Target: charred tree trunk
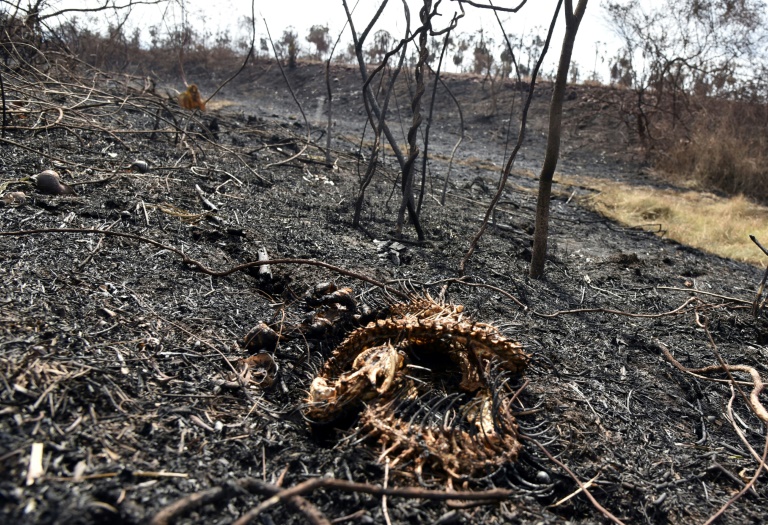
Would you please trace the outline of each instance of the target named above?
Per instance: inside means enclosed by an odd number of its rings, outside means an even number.
[[[544,163],[540,174],[532,256],[529,273],[532,278],[540,278],[543,274],[547,250],[550,201],[553,176],[558,162],[561,136],[562,110],[565,90],[575,38],[586,8],[587,0],[579,0],[576,11],[573,10],[573,0],[565,0],[565,8],[566,30],[559,62],[550,108],[550,116],[548,140]]]
[[[415,67],[416,91],[412,98],[411,106],[413,115],[411,127],[408,132],[408,157],[403,167],[402,191],[403,195],[396,225],[397,234],[401,235],[404,222],[404,217],[406,209],[417,233],[419,241],[424,240],[425,236],[420,224],[419,217],[415,204],[413,192],[414,166],[420,152],[418,141],[418,130],[422,123],[421,106],[421,100],[425,92],[424,77],[424,70],[428,55],[428,48],[427,48],[430,23],[431,0],[425,0],[420,13],[420,20],[422,24],[421,33],[419,39],[419,57]]]

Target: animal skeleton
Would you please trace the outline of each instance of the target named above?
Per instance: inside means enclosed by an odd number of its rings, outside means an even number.
[[[461,305],[442,305],[426,298],[389,307],[389,316],[354,331],[338,346],[311,385],[304,414],[313,423],[330,423],[353,411],[360,411],[358,432],[368,440],[375,440],[380,446],[379,461],[389,458],[391,467],[411,468],[420,477],[424,467],[458,478],[486,473],[516,459],[521,446],[517,438],[518,428],[511,411],[511,399],[505,377],[522,373],[530,359],[519,343],[509,340],[493,325],[470,321]]]

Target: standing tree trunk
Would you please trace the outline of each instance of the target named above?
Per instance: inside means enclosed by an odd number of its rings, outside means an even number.
[[[566,29],[550,106],[550,115],[548,140],[544,163],[540,174],[532,256],[529,273],[532,278],[540,278],[543,274],[547,248],[550,201],[553,176],[558,162],[560,146],[562,117],[562,110],[565,90],[575,38],[586,8],[587,0],[579,0],[575,13],[573,9],[573,0],[565,0],[565,9]]]
[[[424,78],[424,71],[428,56],[428,38],[431,27],[431,14],[432,4],[431,0],[423,0],[423,6],[420,11],[421,31],[419,36],[418,59],[414,69],[416,84],[416,91],[413,95],[411,103],[412,115],[412,122],[407,135],[408,145],[408,156],[402,170],[403,175],[402,184],[402,191],[403,195],[396,225],[396,232],[399,237],[402,233],[406,208],[420,241],[424,240],[425,236],[420,224],[419,216],[415,204],[413,192],[414,167],[420,152],[418,141],[418,131],[422,123],[421,106],[421,100],[425,91]]]

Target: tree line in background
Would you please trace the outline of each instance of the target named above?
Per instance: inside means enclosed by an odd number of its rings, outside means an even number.
[[[168,79],[177,76],[180,67],[193,77],[215,79],[224,71],[237,69],[247,53],[264,59],[274,52],[291,69],[308,60],[356,64],[361,72],[363,98],[374,139],[366,176],[362,178],[355,219],[356,224],[382,143],[388,143],[400,165],[403,199],[398,218],[398,234],[407,220],[415,226],[420,239],[425,236],[418,222],[426,178],[431,107],[440,75],[446,71],[475,74],[490,84],[491,115],[497,114],[496,96],[510,78],[529,88],[529,102],[537,79],[554,82],[548,151],[541,174],[536,246],[531,275],[540,276],[546,249],[549,186],[558,158],[562,95],[566,81],[602,85],[600,95],[604,104],[625,126],[627,137],[641,144],[643,156],[658,169],[679,178],[695,178],[708,187],[747,195],[768,203],[768,176],[765,171],[768,142],[768,97],[765,0],[665,0],[648,9],[643,3],[607,1],[601,7],[623,45],[609,57],[596,48],[594,65],[586,77],[571,59],[572,46],[588,1],[559,0],[549,28],[538,28],[520,36],[506,31],[498,14],[513,16],[529,2],[521,0],[513,7],[500,7],[456,0],[462,10],[443,29],[434,26],[441,1],[421,0],[418,16],[412,15],[404,3],[408,29],[403,36],[375,27],[387,0],[382,0],[375,16],[362,28],[356,28],[345,0],[347,45],[337,46],[342,35],[332,35],[328,25],[315,24],[303,35],[287,27],[273,43],[267,35],[233,37],[228,31],[209,33],[190,24],[183,0],[179,5],[155,0],[146,3],[167,4],[173,23],[148,27],[149,41],[143,42],[139,30],[127,30],[131,9],[102,6],[93,10],[111,13],[105,26],[99,30],[85,9],[76,9],[61,22],[45,0],[38,0],[26,8],[6,0],[0,0],[0,26],[4,26],[4,41],[31,37],[43,52],[48,45],[63,48],[96,67]],[[403,68],[416,80],[416,90],[411,95],[412,122],[404,151],[388,127],[388,106],[395,80]],[[466,7],[492,9],[499,28],[461,32],[459,23]],[[565,18],[566,35],[556,72],[545,72],[542,67],[556,21]],[[517,144],[501,177],[499,196],[525,132],[527,104],[521,105],[517,118],[519,129],[508,138]],[[241,24],[246,33],[256,26],[254,18],[242,17]],[[375,81],[380,86],[375,94],[370,90]],[[180,13],[169,9],[181,5]]]
[[[676,127],[683,124],[693,96],[703,96],[720,99],[763,102],[768,100],[768,71],[765,5],[763,0],[665,0],[652,9],[644,9],[641,2],[607,2],[601,6],[610,25],[622,42],[621,48],[611,56],[597,48],[594,63],[586,76],[584,64],[571,64],[570,83],[586,82],[618,86],[635,92],[634,108],[624,107],[628,124],[643,141],[658,142],[667,130],[664,126]],[[74,53],[98,67],[121,70],[136,65],[135,53],[142,51],[168,58],[182,49],[204,68],[223,59],[237,61],[248,51],[250,38],[246,33],[254,21],[241,16],[242,35],[234,36],[227,30],[214,32],[198,29],[182,16],[176,24],[148,26],[149,41],[142,41],[139,28],[127,29],[129,16],[114,16],[105,23],[83,14],[42,30],[49,39],[63,44]],[[535,28],[522,35],[509,34],[498,36],[498,31],[481,28],[471,33],[458,33],[445,39],[429,37],[427,63],[434,63],[444,45],[451,72],[476,74],[488,78],[507,79],[513,74],[513,57],[507,42],[513,45],[518,73],[527,78],[543,47],[544,28]],[[334,37],[326,24],[316,24],[302,36],[293,27],[286,28],[275,43],[283,59],[292,67],[302,60],[324,60],[328,57]],[[397,40],[387,29],[378,29],[362,51],[368,63],[380,63]],[[0,16],[6,19],[18,11],[29,25],[46,2],[38,0],[26,10],[7,0],[0,1]],[[340,63],[356,62],[353,42],[349,42],[345,48],[334,52],[333,61]],[[257,57],[271,57],[271,51],[266,36],[261,36],[255,52]],[[413,67],[418,57],[412,49],[405,63]],[[553,78],[554,72],[541,71],[544,78]],[[666,98],[672,103],[671,108],[663,108]],[[48,15],[36,23],[54,18]]]
[[[735,111],[737,121],[744,117],[742,110],[717,103],[714,112],[702,107],[701,99],[762,103],[768,100],[768,61],[766,55],[766,37],[765,2],[761,0],[664,0],[655,9],[644,9],[641,2],[608,2],[601,6],[610,26],[623,42],[621,48],[611,56],[597,48],[593,67],[573,63],[570,69],[570,82],[606,84],[631,91],[633,96],[616,104],[629,131],[643,142],[648,152],[663,161],[664,169],[702,172],[688,152],[658,152],[663,143],[692,141],[703,132],[707,122],[731,129],[735,124],[722,113]],[[97,66],[118,70],[128,68],[138,49],[159,57],[150,61],[155,71],[164,72],[161,63],[182,48],[202,72],[211,70],[214,64],[238,62],[249,47],[249,36],[232,36],[228,31],[212,32],[197,29],[182,19],[176,26],[149,26],[149,42],[142,42],[138,28],[126,31],[126,18],[119,18],[98,29],[94,20],[76,16],[51,29],[50,37],[61,40],[75,53]],[[481,28],[471,33],[458,33],[445,39],[429,37],[427,62],[433,64],[444,46],[450,72],[477,74],[488,80],[507,79],[513,74],[513,57],[507,42],[515,48],[517,71],[527,78],[543,47],[543,28],[536,28],[523,35],[510,34],[498,36],[499,32]],[[328,58],[334,38],[327,24],[316,24],[302,36],[293,28],[284,29],[275,43],[284,60],[293,68],[301,60],[323,60]],[[362,51],[368,63],[380,63],[397,40],[388,30],[378,29]],[[350,41],[345,48],[335,51],[333,61],[341,63],[355,63],[354,44]],[[255,53],[264,58],[272,55],[266,37],[260,37]],[[412,67],[418,57],[412,49],[405,63]],[[253,22],[244,16],[240,24],[245,31]],[[544,78],[553,78],[553,72],[540,72]],[[167,73],[172,74],[175,66],[171,60]],[[699,114],[696,124],[691,120],[694,114]]]
[[[768,203],[768,155],[768,32],[765,1],[761,0],[666,0],[653,9],[644,10],[638,3],[608,2],[605,7],[611,25],[624,44],[611,62],[610,83],[625,88],[631,96],[623,98],[619,107],[628,131],[640,139],[656,168],[678,178],[695,178],[705,186],[733,194],[742,193]]]
[[[248,52],[249,38],[245,36],[233,37],[227,29],[213,33],[189,27],[164,29],[158,25],[149,26],[149,41],[142,41],[140,29],[136,28],[127,33],[124,25],[108,24],[100,30],[95,23],[79,18],[72,18],[55,29],[56,38],[67,45],[72,51],[99,66],[122,69],[137,65],[128,59],[138,51],[149,53],[156,51],[167,57],[183,49],[191,56],[197,53],[228,55],[239,60],[242,54]],[[482,28],[472,33],[464,33],[448,38],[446,53],[452,65],[451,73],[472,73],[486,77],[509,78],[513,70],[513,58],[504,39],[499,43]],[[328,25],[318,24],[310,27],[303,36],[293,27],[286,28],[275,42],[281,57],[289,67],[296,67],[300,61],[322,61],[328,58],[335,35],[331,35]],[[520,56],[518,66],[522,76],[528,76],[543,46],[541,35],[534,29],[522,36],[508,34],[506,38],[514,43]],[[375,32],[363,51],[366,61],[379,64],[397,40],[388,30],[382,29]],[[332,61],[342,65],[356,62],[353,42],[348,42],[346,47],[335,52]],[[588,78],[581,79],[579,66],[573,66],[571,73],[571,82],[588,81],[600,83],[608,71],[593,70]],[[429,38],[428,62],[433,63],[446,43],[442,39]],[[260,38],[254,54],[256,58],[272,58],[272,51],[265,35]],[[411,67],[417,62],[417,56],[413,50],[405,63]],[[252,24],[250,19],[242,19],[242,25]]]

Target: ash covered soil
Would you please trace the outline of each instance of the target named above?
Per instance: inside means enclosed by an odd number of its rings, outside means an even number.
[[[530,134],[496,215],[459,283],[457,268],[491,198],[503,160],[505,117],[491,115],[481,78],[453,77],[447,81],[462,102],[468,134],[453,168],[445,207],[438,204],[448,156],[459,134],[453,107],[441,96],[432,139],[436,158],[428,175],[422,218],[429,242],[417,243],[410,225],[401,239],[394,236],[399,191],[395,166],[385,158],[366,194],[362,229],[351,227],[354,204],[365,162],[357,150],[364,119],[354,69],[335,69],[334,168],[325,167],[318,147],[302,150],[307,130],[275,66],[259,63],[220,95],[235,104],[202,114],[183,111],[164,97],[140,92],[116,77],[59,73],[64,87],[32,91],[21,76],[5,78],[7,98],[25,99],[26,119],[14,112],[0,152],[1,178],[8,191],[25,191],[26,201],[1,207],[0,330],[0,521],[7,523],[146,523],[189,495],[220,487],[170,521],[177,523],[230,523],[264,501],[269,490],[324,477],[378,486],[465,490],[513,489],[502,501],[431,500],[413,497],[380,497],[325,487],[302,495],[325,519],[349,523],[594,523],[607,521],[567,473],[530,440],[523,440],[518,460],[465,479],[425,468],[420,479],[406,463],[390,469],[379,460],[382,445],[358,438],[354,416],[321,429],[312,428],[301,413],[310,385],[335,346],[353,329],[386,313],[400,298],[352,275],[307,264],[272,264],[270,279],[253,267],[218,277],[200,270],[223,271],[257,259],[262,248],[274,259],[312,259],[388,284],[393,290],[463,306],[466,317],[495,325],[533,357],[526,371],[511,381],[521,389],[512,408],[522,433],[539,442],[583,482],[600,505],[627,523],[702,523],[745,486],[758,465],[736,430],[761,454],[766,429],[720,371],[693,376],[675,368],[661,352],[659,341],[687,368],[718,364],[713,342],[725,362],[766,372],[768,323],[751,308],[763,272],[756,268],[697,251],[641,230],[619,226],[579,206],[568,187],[558,187],[553,202],[549,259],[543,280],[527,278],[535,200],[530,170],[543,158],[548,87],[543,85],[533,104]],[[607,114],[600,91],[577,86],[567,102],[561,180],[569,174],[589,174],[648,184],[622,135],[622,123]],[[315,310],[306,299],[319,282],[352,288],[361,315],[281,340],[276,348],[245,347],[245,334],[263,322],[288,335]],[[287,73],[312,124],[325,120],[321,66],[307,65]],[[761,523],[768,520],[766,474],[722,515],[721,523]],[[44,195],[20,180],[46,169],[56,169],[78,195]],[[259,513],[254,523],[305,523],[308,517],[297,506],[277,504]],[[29,477],[33,444],[42,444],[41,472]],[[147,174],[128,168],[136,158],[150,163]],[[52,232],[47,229],[88,229],[102,232]],[[734,373],[749,393],[749,375]],[[311,140],[325,144],[314,125]],[[520,93],[506,85],[507,97]]]

